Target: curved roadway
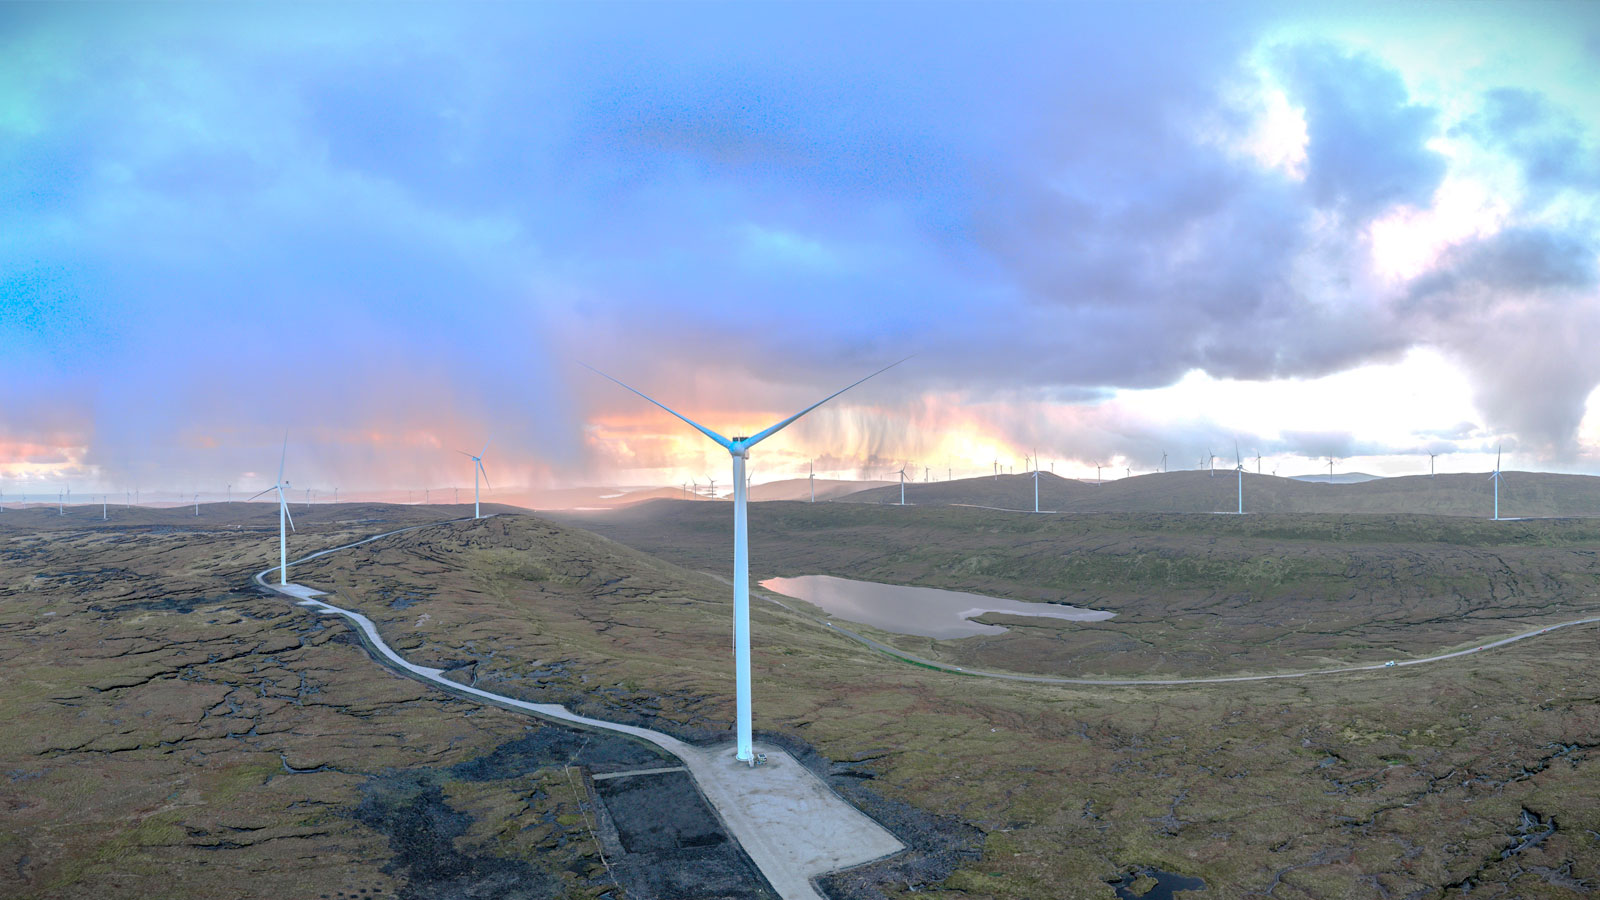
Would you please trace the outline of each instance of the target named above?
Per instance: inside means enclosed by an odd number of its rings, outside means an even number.
[[[831,790],[824,782],[781,749],[758,744],[765,761],[759,769],[737,761],[730,746],[701,748],[653,730],[585,717],[556,704],[533,703],[449,680],[443,670],[409,662],[385,642],[373,620],[361,614],[315,598],[326,594],[301,584],[271,584],[266,577],[280,568],[275,566],[255,574],[257,584],[322,614],[340,615],[354,624],[368,654],[386,669],[458,696],[559,723],[620,733],[650,743],[680,760],[728,830],[783,900],[823,900],[810,881],[819,875],[856,866],[899,852],[905,846],[887,830]],[[317,552],[293,561],[290,566],[387,537],[431,526],[417,524]],[[613,776],[649,774],[650,770]]]

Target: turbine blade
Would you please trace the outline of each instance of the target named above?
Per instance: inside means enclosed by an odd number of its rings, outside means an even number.
[[[280,487],[279,492],[280,505],[286,516],[291,531],[298,531],[295,527],[289,503]]]
[[[487,438],[483,447],[480,451],[479,458],[486,453],[487,448],[492,440],[492,435],[488,440]]]
[[[283,476],[286,459],[287,431],[284,438],[282,453],[280,457],[280,468],[277,480],[279,484],[283,483]]]
[[[912,358],[908,356],[877,371],[845,387],[790,417],[768,428],[749,438],[744,442],[745,446],[752,446],[776,433],[811,411],[852,388]]]
[[[492,484],[489,483],[489,479],[486,471],[480,459],[476,463],[479,471],[483,476],[485,483],[485,485],[492,488]]]
[[[277,486],[272,486],[248,498],[245,502],[248,502],[275,490]]]
[[[585,363],[580,362],[579,364],[626,389],[680,419],[731,452],[733,446],[730,440],[715,432],[693,421],[643,393],[599,370]]]

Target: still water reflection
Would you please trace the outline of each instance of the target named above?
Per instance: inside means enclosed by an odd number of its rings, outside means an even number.
[[[819,575],[769,579],[760,583],[764,588],[809,602],[838,617],[893,632],[940,638],[956,638],[1003,633],[1007,628],[969,621],[988,612],[1077,621],[1098,621],[1112,618],[1113,613],[1050,603],[1033,603],[938,589],[892,585]]]

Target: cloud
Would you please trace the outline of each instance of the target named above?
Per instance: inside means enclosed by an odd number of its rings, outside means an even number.
[[[1109,6],[953,7],[932,18],[895,6],[641,7],[423,9],[400,21],[371,9],[120,8],[101,17],[64,7],[0,31],[0,68],[17,87],[0,116],[0,230],[21,237],[0,249],[0,341],[24,351],[0,361],[0,406],[30,392],[83,408],[93,430],[85,461],[119,478],[232,477],[258,467],[289,428],[315,477],[409,482],[454,473],[448,451],[495,432],[510,478],[599,478],[608,467],[659,463],[682,451],[668,419],[597,445],[596,428],[637,416],[636,400],[572,365],[585,359],[722,425],[765,424],[898,357],[918,351],[918,362],[862,387],[797,431],[787,453],[824,443],[862,460],[1067,443],[1084,458],[1145,458],[1214,429],[1210,422],[1107,420],[1092,411],[1120,389],[1169,387],[1194,369],[1229,379],[1309,378],[1391,358],[1422,342],[1472,361],[1492,425],[1527,429],[1555,453],[1589,368],[1561,343],[1587,334],[1582,302],[1593,280],[1593,226],[1516,209],[1504,233],[1459,245],[1408,285],[1372,272],[1369,224],[1390,210],[1428,207],[1453,161],[1433,146],[1446,133],[1505,154],[1552,192],[1584,190],[1576,119],[1537,91],[1463,90],[1484,112],[1453,131],[1439,108],[1414,98],[1396,62],[1342,43],[1281,38],[1282,9],[1172,6],[1152,17]],[[1286,171],[1236,149],[1258,132],[1257,107],[1305,125],[1305,157]],[[1514,402],[1531,381],[1487,376],[1507,358],[1559,385],[1532,404]]]
[[[1414,101],[1397,71],[1368,55],[1350,52],[1332,44],[1314,43],[1285,46],[1273,54],[1273,70],[1282,80],[1292,102],[1303,106],[1308,133],[1306,183],[1319,207],[1336,209],[1353,221],[1364,220],[1395,204],[1421,205],[1427,203],[1445,173],[1445,159],[1426,145],[1437,133],[1437,111]]]

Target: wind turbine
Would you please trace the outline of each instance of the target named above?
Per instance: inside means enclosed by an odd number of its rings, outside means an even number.
[[[994,480],[998,481],[999,472],[998,471],[998,462],[997,457],[994,462]]]
[[[1495,468],[1489,479],[1494,483],[1494,514],[1493,519],[1497,521],[1500,519],[1498,511],[1498,491],[1502,477],[1501,468],[1501,449],[1497,445],[1497,458]]]
[[[1329,478],[1328,483],[1332,485],[1334,478],[1334,465],[1335,459],[1330,456],[1329,459]]]
[[[1102,482],[1101,477],[1101,471],[1103,467],[1100,463],[1096,465],[1097,473],[1097,486],[1100,486]]]
[[[1236,461],[1237,489],[1238,498],[1237,513],[1243,515],[1242,489],[1242,478],[1244,471],[1237,444],[1236,445]]]
[[[1163,451],[1162,459],[1161,470],[1164,474],[1167,470],[1168,458],[1166,451]]]
[[[693,421],[612,377],[590,367],[586,367],[680,419],[728,451],[731,455],[734,490],[734,646],[736,678],[736,758],[754,765],[755,758],[752,744],[750,646],[747,502],[743,473],[750,448],[781,430],[827,401],[898,364],[902,360],[879,370],[752,436],[725,437]]]
[[[1435,462],[1436,453],[1429,452],[1430,464],[1430,478],[1435,477]]]
[[[486,453],[487,447],[492,439],[492,435],[486,441],[479,454],[475,456],[465,451],[457,451],[473,460],[474,468],[474,503],[475,509],[474,518],[481,518],[481,513],[479,487],[479,477],[481,473],[484,484],[489,484],[486,472],[481,459]]]
[[[810,464],[810,469],[808,477],[810,484],[810,502],[815,503],[815,485],[814,462],[813,460]]]
[[[1214,477],[1214,461],[1215,457],[1213,452],[1208,447],[1207,467],[1208,473],[1208,477]]]
[[[194,503],[195,509],[195,516],[199,517],[200,514],[198,502],[198,494],[196,491],[193,496]]]
[[[905,465],[903,464],[900,470],[896,473],[899,477],[900,483],[900,498],[899,505],[905,506],[905,492],[904,490],[906,478]]]
[[[289,485],[283,478],[286,456],[287,436],[285,436],[277,482],[272,486],[249,498],[250,501],[275,490],[278,496],[280,512],[280,584],[288,585],[287,574],[287,529],[294,529],[285,490]]]
[[[1256,458],[1257,464],[1257,474],[1260,475],[1261,473],[1261,468],[1262,458],[1258,451]]]
[[[103,521],[108,520],[108,515],[106,495],[102,494],[102,517]]]
[[[1035,507],[1034,512],[1040,513],[1039,502],[1039,478],[1040,474],[1037,464],[1037,456],[1035,456],[1035,466],[1032,474],[1034,490]]]

